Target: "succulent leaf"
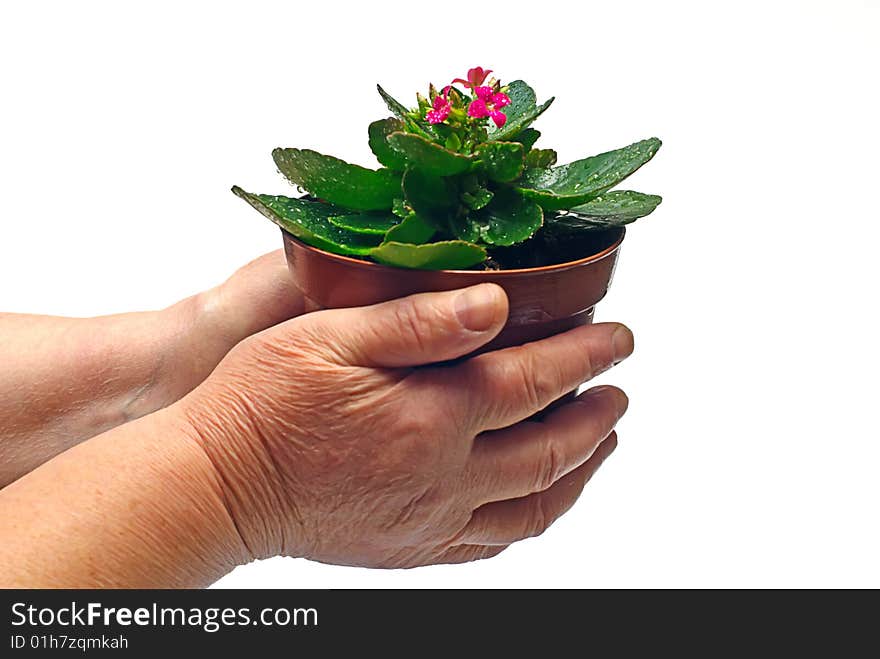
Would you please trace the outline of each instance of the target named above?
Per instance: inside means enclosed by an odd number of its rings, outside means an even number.
[[[480,165],[490,179],[499,182],[509,182],[518,178],[524,170],[524,146],[518,142],[510,142],[492,141],[479,146],[477,150]]]
[[[389,145],[399,153],[409,167],[416,168],[436,176],[451,176],[468,171],[473,165],[473,158],[457,153],[418,135],[404,132],[394,132],[387,137]]]
[[[431,175],[419,169],[409,169],[404,174],[402,186],[407,202],[416,213],[434,222],[436,226],[442,226],[443,220],[446,216],[456,205],[457,201],[451,184],[443,178]]]
[[[526,170],[516,188],[523,196],[533,200],[546,210],[570,209],[600,195],[628,177],[653,157],[661,145],[661,141],[656,138],[650,138],[617,150],[608,152],[560,166],[548,169],[530,169]]]
[[[385,236],[383,242],[394,242],[416,244],[423,244],[430,240],[436,232],[436,228],[433,222],[426,219],[412,211],[403,221],[390,229]]]
[[[516,135],[510,138],[513,141],[519,142],[523,144],[524,148],[527,152],[532,148],[540,136],[541,132],[533,128],[526,128]]]
[[[482,242],[481,227],[473,218],[473,214],[463,213],[452,215],[448,218],[448,223],[449,230],[453,236],[461,240],[474,243],[478,243]]]
[[[489,139],[494,140],[507,140],[519,134],[538,118],[554,101],[552,97],[540,105],[536,105],[536,96],[534,91],[528,84],[521,80],[515,80],[508,85],[508,95],[511,100],[511,104],[503,110],[507,116],[507,120],[504,126],[489,132]]]
[[[399,198],[395,198],[392,204],[392,213],[399,218],[404,219],[409,215],[412,209],[408,206],[405,199]]]
[[[336,226],[356,233],[378,235],[384,236],[388,231],[400,223],[400,219],[394,215],[389,213],[363,213],[359,214],[333,215],[328,217],[328,221],[332,224]]]
[[[533,149],[526,154],[525,163],[526,169],[545,169],[553,166],[557,160],[557,154],[555,150],[551,149]]]
[[[275,148],[272,153],[275,162],[282,174],[294,184],[300,186],[316,197],[349,209],[364,211],[390,209],[394,199],[400,194],[401,174],[387,169],[371,170],[311,150]]]
[[[548,217],[547,222],[548,229],[563,231],[575,231],[605,229],[611,227],[626,225],[653,212],[662,201],[662,197],[631,191],[610,191],[582,205],[574,207],[566,213]]]
[[[395,99],[382,88],[381,85],[377,84],[377,90],[388,108],[398,119],[405,119],[409,111],[404,105]]]
[[[492,199],[494,195],[492,191],[486,188],[481,187],[471,192],[463,192],[460,197],[461,202],[471,210],[478,210],[486,206]]]
[[[369,146],[379,162],[383,165],[393,170],[401,171],[406,168],[406,159],[388,144],[387,139],[390,134],[404,130],[405,126],[403,121],[393,118],[388,118],[375,121],[370,124],[368,129],[369,139]]]
[[[269,219],[286,231],[309,245],[339,254],[356,255],[369,255],[382,237],[349,231],[330,222],[329,217],[338,216],[346,211],[337,207],[319,202],[272,195],[251,194],[234,185],[232,191]]]
[[[371,256],[377,261],[381,263],[400,267],[431,270],[450,269],[462,269],[469,268],[482,262],[487,258],[487,253],[483,247],[463,241],[444,241],[417,245],[408,244],[397,242],[386,242],[371,251]]]
[[[509,188],[505,187],[496,191],[491,203],[482,210],[471,215],[472,220],[479,228],[480,235],[483,241],[492,245],[509,246],[523,241],[529,238],[543,225],[543,210],[533,201],[524,198]]]
[[[377,90],[388,108],[396,117],[404,122],[410,131],[429,137],[433,136],[429,128],[414,120],[409,109],[386,92],[381,86],[377,84]]]

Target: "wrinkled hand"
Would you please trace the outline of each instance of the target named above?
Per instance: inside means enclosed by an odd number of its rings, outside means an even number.
[[[617,444],[613,428],[627,407],[626,395],[612,386],[593,389],[535,421],[529,417],[632,352],[632,334],[617,323],[588,326],[524,346],[492,352],[452,364],[427,366],[466,355],[493,338],[507,319],[507,300],[501,288],[486,284],[459,291],[418,295],[370,307],[316,312],[296,318],[240,342],[211,376],[179,404],[216,471],[230,515],[250,554],[256,558],[282,554],[338,564],[378,567],[404,567],[491,557],[515,541],[539,534],[575,503],[588,479]]]
[[[162,324],[177,327],[178,342],[168,342],[174,347],[162,362],[163,369],[155,378],[149,399],[142,400],[143,413],[148,413],[177,400],[204,380],[233,346],[246,337],[303,313],[304,302],[289,273],[283,250],[275,250],[252,261],[239,269],[223,283],[176,304],[160,313]]]

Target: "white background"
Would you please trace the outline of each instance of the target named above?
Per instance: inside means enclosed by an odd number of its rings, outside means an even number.
[[[369,165],[366,125],[387,113],[373,88],[377,81],[407,102],[430,81],[441,84],[477,64],[495,69],[502,79],[524,78],[556,105],[538,122],[544,145],[557,147],[563,162],[656,135],[666,142],[659,155],[626,186],[665,197],[659,211],[631,228],[611,291],[596,316],[628,323],[637,336],[637,354],[601,379],[627,389],[632,407],[619,427],[621,446],[595,478],[576,507],[542,537],[517,545],[496,559],[469,565],[389,572],[335,567],[279,558],[241,568],[218,583],[228,587],[424,587],[880,586],[880,436],[877,419],[878,326],[880,13],[877,2],[844,0],[817,2],[379,2],[343,4],[327,0],[313,3],[5,3],[0,15],[3,102],[0,106],[0,309],[81,316],[159,307],[217,282],[250,258],[281,245],[277,230],[228,191],[234,182],[254,191],[286,193],[269,155],[274,146],[303,146]]]

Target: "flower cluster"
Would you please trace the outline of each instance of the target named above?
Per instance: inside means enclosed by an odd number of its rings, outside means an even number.
[[[441,123],[447,120],[451,112],[452,108],[448,95],[450,87],[447,86],[441,95],[437,95],[434,99],[432,105],[433,109],[426,113],[426,120],[433,125]]]
[[[453,85],[460,84],[471,92],[471,97],[468,101],[466,113],[467,117],[479,119],[491,118],[495,125],[500,128],[506,123],[507,117],[500,109],[510,105],[511,101],[508,95],[501,91],[500,83],[493,81],[488,84],[484,84],[492,70],[485,70],[481,67],[476,67],[469,70],[467,79],[457,78],[453,80],[451,84],[443,88],[442,92],[434,96],[431,103],[431,109],[426,112],[425,118],[430,124],[435,125],[447,121],[455,108],[456,102],[459,96],[452,93]]]

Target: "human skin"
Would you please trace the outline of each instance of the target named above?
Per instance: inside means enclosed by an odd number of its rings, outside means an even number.
[[[145,397],[144,416],[107,431],[62,453],[0,491],[0,585],[63,587],[169,587],[206,585],[248,560],[281,554],[349,565],[400,567],[474,560],[495,555],[515,541],[541,533],[574,503],[592,473],[617,444],[613,428],[626,409],[626,396],[612,386],[593,389],[536,421],[528,418],[566,392],[630,354],[633,335],[620,324],[603,324],[580,328],[549,339],[442,366],[431,366],[469,353],[495,336],[507,317],[507,300],[498,286],[484,285],[461,291],[413,296],[374,307],[316,312],[295,317],[238,342],[214,370],[209,359],[186,354],[197,344],[177,338],[188,376],[172,386],[151,374],[149,390],[163,393]],[[51,429],[67,423],[85,433],[101,424],[83,423],[83,416],[69,415]],[[224,336],[231,337],[255,324],[225,320]],[[209,306],[215,318],[235,318],[220,298]],[[127,399],[122,386],[109,399],[115,411]],[[34,438],[40,434],[29,414],[19,413]],[[301,311],[298,301],[278,310],[281,317]],[[202,332],[211,324],[191,321]],[[22,432],[11,436],[22,447]]]
[[[243,267],[224,283],[160,311],[122,314],[95,318],[67,318],[19,314],[0,314],[0,469],[0,488],[79,442],[171,404],[202,382],[231,348],[245,337],[302,313],[304,301],[290,279],[281,249],[263,256]]]

